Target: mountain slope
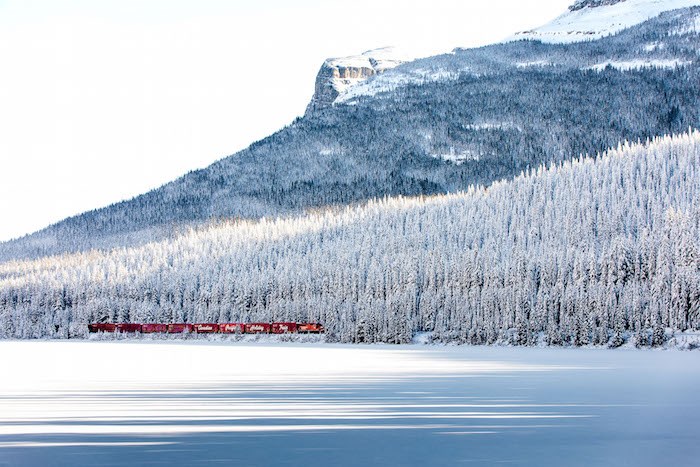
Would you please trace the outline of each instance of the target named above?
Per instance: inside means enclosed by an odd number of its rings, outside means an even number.
[[[514,35],[511,40],[527,39],[555,43],[565,43],[598,39],[613,34],[641,23],[657,16],[666,11],[700,5],[700,0],[579,0],[571,7],[569,11],[548,24],[532,30],[520,32]]]
[[[307,109],[307,114],[318,111],[331,105],[350,88],[370,78],[402,64],[417,58],[416,54],[392,46],[379,49],[368,51],[360,55],[329,59],[324,62],[317,76],[314,95]]]
[[[434,194],[463,190],[474,184],[487,185],[543,163],[565,160],[581,153],[595,154],[625,139],[634,140],[700,127],[698,53],[700,40],[696,31],[687,27],[697,19],[699,8],[669,12],[614,36],[595,41],[567,45],[522,41],[468,50],[403,64],[352,88],[345,102],[313,112],[272,136],[239,153],[132,200],[70,218],[33,235],[0,245],[0,259],[29,258],[61,253],[137,245],[175,235],[191,226],[217,219],[273,217],[301,213],[306,209],[360,202],[383,196]],[[599,65],[634,62],[684,64],[679,66],[619,70]]]
[[[232,322],[309,320],[324,322],[330,339],[351,342],[408,342],[416,332],[429,332],[441,342],[580,345],[591,344],[618,346],[631,337],[639,345],[659,345],[665,340],[664,327],[678,332],[700,327],[700,132],[658,140],[646,145],[625,145],[597,159],[580,159],[466,193],[428,198],[395,198],[358,207],[317,213],[285,220],[229,223],[209,226],[162,242],[106,253],[82,254],[0,265],[0,337],[66,337],[86,334],[85,323],[103,320],[125,322]]]
[[[393,92],[407,86],[457,80],[463,73],[480,76],[495,73],[503,69],[515,66],[519,68],[534,68],[547,71],[553,67],[584,69],[612,61],[642,61],[650,66],[659,65],[672,68],[677,64],[687,64],[694,61],[698,54],[697,36],[700,31],[700,7],[665,10],[653,19],[633,26],[610,37],[600,38],[596,40],[563,42],[543,40],[537,36],[512,38],[504,44],[485,47],[478,49],[456,49],[454,53],[414,61],[354,86],[337,99],[335,103],[353,103],[364,97]],[[659,3],[668,7],[673,4]]]

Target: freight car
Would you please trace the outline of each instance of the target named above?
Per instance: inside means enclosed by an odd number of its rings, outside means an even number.
[[[199,334],[203,334],[218,333],[219,331],[219,325],[211,323],[199,323],[194,325],[194,332]]]
[[[169,327],[165,324],[144,324],[142,325],[141,326],[141,332],[144,333],[150,334],[151,333],[166,333]]]
[[[128,323],[121,323],[116,325],[116,328],[117,332],[127,333],[142,332],[142,325],[138,324]]]
[[[297,323],[289,322],[284,323],[272,323],[271,331],[273,334],[277,334],[296,333],[298,327]]]
[[[265,323],[250,323],[245,325],[245,334],[269,334],[272,328],[271,324]]]
[[[194,325],[190,324],[178,323],[174,323],[172,324],[168,324],[167,328],[167,332],[172,334],[175,333],[189,333],[194,332]]]
[[[245,323],[223,323],[219,325],[219,333],[226,334],[241,334],[245,333]]]
[[[145,334],[162,333],[174,334],[183,333],[210,334],[278,334],[301,333],[314,333],[318,334],[326,332],[323,325],[319,323],[275,322],[271,323],[197,323],[190,324],[180,323],[150,323],[146,324],[128,323],[92,323],[87,325],[90,333],[104,332],[109,333],[141,333]]]

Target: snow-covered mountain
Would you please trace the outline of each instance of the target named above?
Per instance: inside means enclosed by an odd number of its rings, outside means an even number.
[[[663,41],[655,42],[651,41],[640,47],[618,47],[607,55],[601,54],[580,53],[581,48],[569,48],[563,54],[561,49],[552,49],[540,54],[525,56],[520,48],[518,53],[493,55],[493,46],[477,49],[456,49],[449,54],[426,57],[419,56],[398,66],[384,69],[385,73],[376,73],[343,86],[341,91],[326,95],[326,99],[314,100],[309,107],[309,111],[321,109],[333,104],[353,103],[362,98],[395,91],[404,87],[432,82],[456,80],[463,74],[482,75],[500,71],[504,67],[515,66],[519,68],[566,67],[599,70],[609,66],[623,70],[658,67],[672,68],[689,64],[695,57],[673,55],[672,48],[667,48]],[[677,24],[666,31],[673,36],[700,32],[700,10],[689,10],[690,7],[700,6],[700,0],[579,0],[571,6],[567,12],[548,24],[539,28],[518,33],[506,39],[504,44],[527,40],[573,46],[577,43],[589,42],[618,34],[625,30],[642,27],[643,23],[660,15],[677,13],[673,19]],[[643,39],[637,35],[630,41],[635,42]]]
[[[567,12],[546,25],[527,31],[519,32],[507,40],[517,40],[526,39],[552,43],[568,43],[598,39],[618,32],[641,23],[666,11],[700,5],[700,0],[578,0]]]
[[[57,337],[82,335],[87,320],[200,322],[308,319],[325,323],[331,339],[362,342],[409,342],[414,332],[432,332],[437,339],[449,342],[582,345],[589,343],[617,346],[632,335],[640,346],[664,342],[664,329],[700,329],[699,209],[700,137],[696,131],[630,148],[624,141],[640,141],[700,128],[700,35],[697,28],[700,7],[666,10],[696,2],[635,0],[578,1],[558,23],[574,31],[593,31],[590,41],[513,41],[405,62],[395,51],[385,50],[326,62],[318,87],[317,106],[285,128],[245,150],[128,201],[70,218],[29,236],[0,245],[0,337]],[[590,30],[584,18],[619,18]],[[578,157],[620,148],[595,161]],[[613,34],[615,30],[662,11],[653,18]]]
[[[339,79],[353,80],[351,71],[341,79],[341,70],[359,70],[371,77],[345,88],[332,105],[309,114],[245,150],[131,200],[70,218],[27,237],[0,244],[0,261],[141,244],[169,237],[195,226],[217,220],[295,215],[309,209],[358,203],[387,196],[435,194],[463,190],[474,184],[488,185],[544,163],[561,162],[582,153],[597,153],[628,139],[634,141],[700,127],[699,53],[700,39],[696,25],[700,6],[668,12],[614,35],[597,40],[565,44],[552,44],[526,40],[502,43],[415,60],[391,68],[402,60],[391,51],[376,51],[358,58],[330,61],[328,68],[337,71]],[[595,8],[578,4],[577,12]],[[596,8],[613,8],[621,3]]]
[[[376,75],[422,56],[419,52],[397,47],[385,47],[368,51],[359,55],[327,59],[323,64],[316,78],[315,91],[311,101],[307,109],[307,113],[315,111],[332,105],[339,97],[343,95],[352,87]]]

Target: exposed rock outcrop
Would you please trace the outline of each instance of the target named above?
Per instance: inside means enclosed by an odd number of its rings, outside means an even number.
[[[573,5],[569,7],[569,11],[577,11],[587,7],[592,8],[613,5],[624,1],[626,0],[577,0]]]
[[[399,51],[391,46],[366,52],[361,55],[329,59],[324,62],[316,78],[314,95],[306,110],[306,114],[331,106],[339,96],[355,85],[387,70],[413,59],[409,54]]]

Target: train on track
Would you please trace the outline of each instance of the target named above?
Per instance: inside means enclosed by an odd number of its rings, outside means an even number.
[[[192,324],[178,323],[165,324],[161,323],[140,324],[136,323],[94,323],[88,324],[89,333],[131,333],[154,334],[181,334],[185,333],[202,334],[292,334],[296,333],[303,334],[320,334],[325,332],[323,325],[318,323],[276,322],[270,323],[196,323]]]

